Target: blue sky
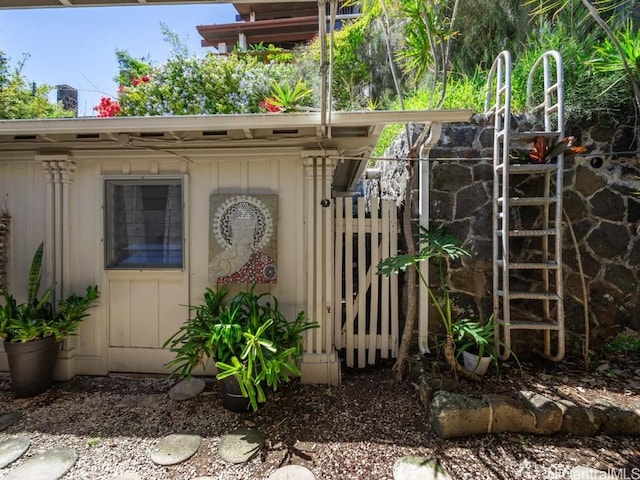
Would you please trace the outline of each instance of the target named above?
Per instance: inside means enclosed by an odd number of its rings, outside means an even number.
[[[207,5],[54,8],[44,9],[0,10],[0,49],[10,57],[12,66],[23,58],[23,53],[31,54],[23,70],[23,75],[30,81],[47,85],[67,84],[79,89],[78,99],[80,116],[91,116],[95,114],[93,109],[103,95],[116,95],[117,85],[112,79],[117,73],[116,48],[126,50],[135,57],[149,56],[154,63],[163,63],[172,51],[170,45],[164,41],[161,30],[162,21],[187,44],[192,54],[202,57],[208,49],[200,47],[201,38],[196,29],[197,25],[230,23],[235,21],[236,12],[231,4]]]

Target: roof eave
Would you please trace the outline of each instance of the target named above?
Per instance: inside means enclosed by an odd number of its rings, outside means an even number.
[[[137,117],[92,118],[8,120],[0,120],[0,135],[44,135],[67,134],[151,132],[207,130],[208,131],[251,128],[274,128],[279,129],[309,127],[321,125],[321,113],[252,114]],[[355,126],[369,126],[374,127],[398,123],[456,123],[468,121],[473,113],[470,109],[454,110],[371,111],[355,112],[331,112],[331,125],[336,127]]]

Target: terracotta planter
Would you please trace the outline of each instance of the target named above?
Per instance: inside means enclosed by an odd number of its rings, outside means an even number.
[[[5,342],[4,347],[7,355],[12,386],[16,398],[32,397],[44,392],[51,386],[53,374],[60,347],[60,343],[56,341],[54,336],[22,343],[13,343]]]
[[[480,357],[470,352],[464,351],[463,356],[464,368],[480,376],[486,375],[487,370],[491,363],[492,357]]]
[[[250,411],[250,400],[242,395],[238,382],[235,376],[232,376],[218,381],[220,388],[223,406],[230,411],[243,413]]]

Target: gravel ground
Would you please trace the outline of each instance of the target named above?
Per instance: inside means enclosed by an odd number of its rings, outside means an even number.
[[[393,464],[400,457],[411,454],[437,459],[454,479],[570,479],[570,469],[578,465],[624,473],[630,478],[640,478],[640,454],[637,438],[539,436],[512,434],[489,435],[450,441],[441,440],[431,431],[425,411],[411,382],[398,387],[392,385],[390,369],[385,367],[370,370],[345,372],[341,387],[292,383],[275,393],[257,413],[243,414],[229,412],[223,408],[214,382],[208,378],[206,392],[193,399],[180,402],[170,400],[166,392],[175,382],[159,377],[116,375],[105,377],[76,377],[73,381],[56,384],[49,392],[32,399],[13,399],[8,376],[0,376],[0,411],[20,411],[24,415],[20,421],[0,434],[0,441],[18,434],[28,436],[33,444],[24,459],[52,448],[71,446],[79,453],[79,460],[64,479],[106,479],[128,472],[137,472],[142,479],[190,479],[206,475],[218,479],[264,479],[278,467],[293,463],[307,466],[319,479],[393,479]],[[569,364],[544,368],[525,365],[525,375],[507,369],[502,380],[488,379],[481,385],[462,384],[462,391],[481,393],[525,388],[586,403],[602,395],[627,404],[638,404],[639,362],[621,359],[619,369],[608,359],[607,367],[588,375]],[[216,454],[220,436],[242,425],[259,428],[266,436],[266,445],[261,455],[242,465],[227,464]],[[162,436],[183,432],[196,432],[204,438],[197,454],[184,463],[169,467],[156,466],[149,459],[149,452]],[[0,471],[0,479],[6,475],[6,468]]]

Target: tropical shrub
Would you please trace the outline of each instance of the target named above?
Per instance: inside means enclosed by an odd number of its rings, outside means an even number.
[[[620,90],[620,87],[631,94],[631,80],[625,70],[623,59],[625,60],[636,82],[640,82],[640,29],[634,27],[631,21],[627,21],[623,29],[614,35],[621,48],[620,52],[608,37],[603,44],[595,46],[594,51],[594,55],[591,62],[597,72],[601,72],[615,75],[614,81],[607,89]]]
[[[351,110],[366,109],[369,98],[379,98],[391,83],[390,79],[386,53],[381,45],[382,41],[374,23],[369,23],[364,17],[350,22],[345,22],[340,30],[335,32],[333,37],[332,80],[332,109],[337,110]],[[309,81],[316,91],[320,91],[320,77],[318,72],[321,48],[319,37],[295,55],[294,67],[298,76],[304,78]]]

